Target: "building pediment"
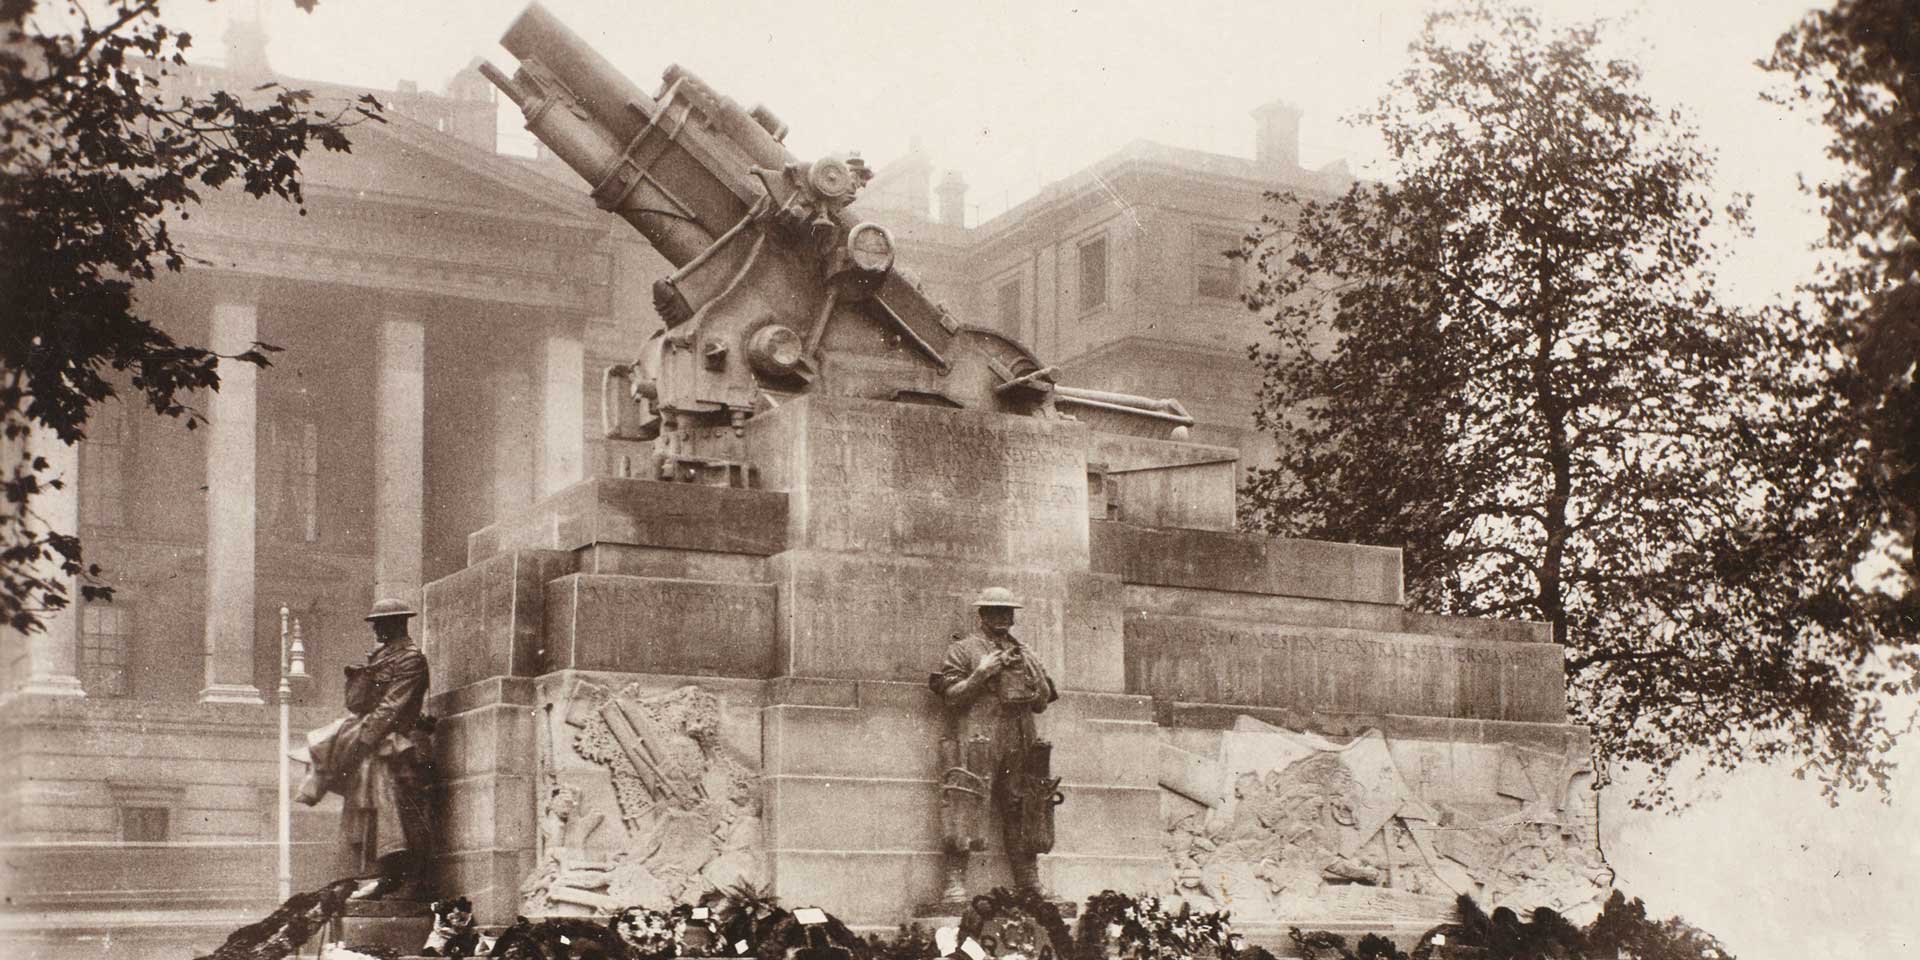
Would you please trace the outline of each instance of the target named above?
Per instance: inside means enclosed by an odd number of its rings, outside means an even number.
[[[526,162],[489,152],[405,116],[393,116],[386,123],[364,122],[350,129],[351,152],[312,151],[302,160],[303,180],[310,194],[358,198],[374,202],[407,205],[475,216],[490,216],[563,228],[605,230],[603,215],[591,204],[584,187],[574,191],[527,167]]]
[[[201,266],[237,274],[347,286],[389,293],[451,297],[509,306],[588,314],[605,310],[608,222],[584,195],[529,168],[528,162],[493,154],[406,117],[397,115],[385,123],[362,123],[351,130],[351,153],[313,152],[302,159],[303,205],[249,198],[237,188],[222,189],[172,228],[187,253]]]

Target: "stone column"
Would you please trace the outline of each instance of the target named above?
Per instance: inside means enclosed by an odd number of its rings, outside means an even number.
[[[584,342],[579,333],[571,330],[553,330],[546,334],[541,345],[540,387],[539,458],[536,463],[537,496],[546,496],[584,478],[585,383],[584,378]]]
[[[1036,259],[1034,308],[1032,312],[1031,332],[1025,339],[1032,349],[1044,356],[1058,356],[1059,336],[1059,284],[1058,280],[1059,258],[1057,246],[1048,246],[1038,251]]]
[[[376,334],[375,543],[375,597],[397,597],[418,606],[422,572],[423,487],[425,370],[424,365],[424,324],[417,318],[389,310],[380,318]]]
[[[525,358],[525,352],[516,352],[512,357],[497,364],[491,377],[494,501],[493,522],[500,522],[517,515],[531,503],[536,482],[533,467],[537,445],[533,426],[537,419],[532,408],[536,395],[533,373]]]
[[[206,468],[206,581],[205,630],[206,683],[200,701],[256,704],[264,702],[254,682],[256,488],[257,367],[244,362],[223,359],[218,365],[221,387],[207,397],[205,436]],[[258,338],[257,308],[254,297],[223,288],[213,308],[208,348],[229,356],[248,350]]]
[[[78,674],[81,592],[75,578],[60,573],[58,556],[41,561],[41,575],[63,587],[70,604],[66,608],[41,614],[42,630],[23,639],[27,662],[21,693],[48,696],[85,696]],[[28,450],[48,461],[48,470],[40,476],[43,481],[57,479],[64,483],[59,490],[43,486],[30,505],[39,522],[29,521],[35,534],[51,532],[73,535],[79,533],[79,448],[62,442],[52,430],[36,425],[28,435]],[[10,469],[14,462],[10,455],[5,466]]]

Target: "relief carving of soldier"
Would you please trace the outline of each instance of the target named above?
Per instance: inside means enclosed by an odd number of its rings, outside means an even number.
[[[355,893],[357,899],[377,899],[389,896],[425,898],[424,874],[432,838],[430,799],[432,776],[431,722],[422,712],[429,685],[428,660],[409,637],[407,621],[417,614],[401,600],[382,599],[366,617],[377,643],[364,664],[346,666],[346,718],[308,736],[313,769],[298,799],[316,805],[327,791],[343,795],[341,845],[348,867],[362,874],[377,874],[377,881]]]
[[[1003,840],[1017,887],[1038,890],[1037,855],[1052,850],[1059,780],[1051,776],[1051,744],[1037,736],[1036,719],[1059,694],[1036,654],[1011,633],[1021,602],[1005,587],[989,587],[974,601],[979,631],[950,644],[938,672],[930,675],[930,685],[945,701],[945,724],[941,745],[941,813],[945,856],[942,901],[966,900],[967,868],[971,852],[986,850],[987,802],[1001,818]]]

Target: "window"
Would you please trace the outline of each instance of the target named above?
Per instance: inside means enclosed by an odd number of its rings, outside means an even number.
[[[1106,238],[1102,236],[1082,243],[1079,248],[1080,284],[1079,297],[1080,309],[1084,314],[1107,303],[1107,279],[1108,271]]]
[[[170,813],[166,807],[121,807],[121,839],[125,842],[165,842],[168,838]]]
[[[1242,238],[1227,231],[1207,229],[1196,232],[1195,249],[1195,293],[1202,298],[1237,300],[1242,295],[1246,263],[1243,259],[1227,256],[1231,252],[1238,252],[1242,246]]]
[[[258,498],[261,526],[278,540],[313,542],[319,539],[317,500],[318,482],[318,424],[304,416],[278,416],[267,421],[261,450]]]
[[[99,404],[93,410],[82,450],[82,461],[79,480],[82,516],[85,522],[102,526],[116,527],[125,524],[127,512],[125,493],[126,457],[129,446],[128,426],[124,404],[116,401]]]
[[[123,698],[131,695],[127,660],[133,617],[128,609],[104,603],[87,603],[81,608],[82,626],[80,667],[82,686],[88,696],[106,698]]]
[[[996,294],[996,310],[1001,331],[1009,335],[1018,336],[1024,316],[1024,293],[1022,279],[1016,276],[1005,281],[998,287]]]

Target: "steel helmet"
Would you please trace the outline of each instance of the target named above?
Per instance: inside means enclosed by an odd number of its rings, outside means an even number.
[[[383,598],[374,603],[369,613],[364,619],[370,622],[382,619],[397,617],[408,618],[418,615],[405,601],[395,598]]]
[[[984,589],[972,605],[977,608],[995,607],[1002,608],[1020,609],[1024,607],[1020,600],[1007,587],[993,586]]]

